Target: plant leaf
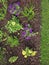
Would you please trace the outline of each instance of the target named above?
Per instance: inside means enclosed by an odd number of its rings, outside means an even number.
[[[13,56],[9,58],[9,62],[12,63],[14,63],[18,58],[18,56]]]

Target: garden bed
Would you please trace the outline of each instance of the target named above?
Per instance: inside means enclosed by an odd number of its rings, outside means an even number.
[[[8,0],[7,4],[8,4],[6,8],[7,8],[5,15],[5,17],[1,20],[0,21],[0,28],[1,32],[3,35],[2,41],[1,39],[0,42],[0,46],[1,50],[0,51],[3,50],[4,51],[3,54],[3,64],[1,60],[0,65],[40,65],[40,10],[41,12],[40,7],[40,0],[24,0],[26,1],[22,0],[24,1],[20,0],[19,1],[15,0]],[[9,9],[9,6],[11,7],[13,7],[9,5],[11,4],[15,6],[18,6],[18,8],[19,10],[19,5],[20,6],[20,10],[17,11],[21,11],[19,12],[15,12],[18,14],[12,13],[14,12]],[[30,8],[31,5],[31,8],[32,9],[29,9],[26,8],[27,12],[23,10],[25,10],[25,7],[27,7]],[[14,55],[16,59],[13,58],[11,61],[11,57],[14,57]],[[3,7],[1,2],[0,7],[2,8]],[[28,13],[29,10],[32,12],[29,14],[28,15],[29,11]],[[20,12],[25,12],[25,14],[23,13],[21,14]],[[15,23],[15,22],[13,22],[12,21],[16,21],[16,22],[16,26]],[[29,15],[32,14],[34,15],[31,16]],[[27,33],[29,29],[29,31],[31,32]],[[14,4],[15,2],[17,5]],[[10,22],[12,22],[13,23],[11,24]],[[14,25],[13,28],[12,26],[13,25]],[[33,12],[32,10],[33,7]],[[18,43],[17,45],[15,44]],[[15,62],[13,61],[16,60]],[[17,28],[16,30],[15,28]],[[14,27],[15,26],[15,27],[14,29]],[[28,34],[25,34],[26,33]]]

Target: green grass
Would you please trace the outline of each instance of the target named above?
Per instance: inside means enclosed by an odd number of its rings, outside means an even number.
[[[41,33],[41,65],[49,65],[49,0],[41,0],[42,2],[41,1],[42,13],[42,25],[41,28],[42,26]]]

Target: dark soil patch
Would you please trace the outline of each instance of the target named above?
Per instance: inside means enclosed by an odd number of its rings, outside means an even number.
[[[27,41],[26,41],[20,36],[18,36],[18,37],[20,41],[20,45],[17,47],[12,48],[9,46],[5,46],[4,43],[0,43],[0,46],[4,47],[5,49],[6,47],[6,51],[5,55],[6,53],[7,65],[41,65],[40,64],[40,0],[25,0],[27,1],[23,0],[24,1],[20,0],[22,9],[26,4],[27,6],[27,2],[29,5],[29,3],[33,3],[34,7],[35,7],[34,10],[36,14],[34,18],[34,19],[29,22],[31,25],[35,33],[36,32],[37,32],[38,30],[39,34],[33,37],[32,38],[31,40]],[[22,52],[21,54],[22,49],[25,49],[25,47],[28,47],[32,49],[33,50],[34,50],[38,51],[37,55],[34,57],[29,57],[26,59],[22,56]],[[0,21],[0,29],[2,26],[3,28],[9,19],[10,21],[11,15],[7,10],[7,13],[4,20],[2,21]],[[18,60],[14,63],[12,64],[9,63],[8,60],[8,59],[12,56],[15,55],[19,56]],[[20,18],[20,16],[17,17],[20,19],[20,23],[24,26],[24,24],[27,22],[23,22],[28,20],[25,18]],[[18,1],[16,0],[8,0],[8,4],[11,3]],[[16,35],[17,35],[17,33],[13,33]],[[0,6],[1,7],[2,7],[1,3]]]

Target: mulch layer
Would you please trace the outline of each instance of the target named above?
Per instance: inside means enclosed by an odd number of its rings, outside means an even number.
[[[40,65],[40,21],[41,23],[40,16],[40,11],[41,11],[40,7],[41,1],[39,0],[18,0],[19,1],[21,2],[21,6],[22,8],[24,7],[28,4],[29,6],[29,3],[32,3],[34,6],[35,15],[34,19],[29,22],[29,23],[32,27],[34,32],[37,32],[38,30],[39,34],[33,37],[32,38],[32,39],[27,41],[23,40],[24,39],[20,37],[22,36],[18,36],[19,40],[21,44],[17,47],[11,48],[9,45],[5,46],[4,45],[3,41],[1,44],[0,42],[0,46],[5,47],[7,49],[6,54],[6,63],[7,61],[6,65]],[[26,59],[23,57],[21,51],[22,53],[22,49],[26,49],[24,48],[28,47],[36,51],[38,51],[37,55],[33,57],[29,57]],[[7,13],[4,20],[0,21],[0,29],[2,26],[3,28],[9,19],[10,21],[11,15],[7,10]],[[12,55],[16,55],[19,56],[18,60],[14,63],[12,63],[12,64],[8,62],[9,57],[14,56]],[[18,17],[19,18],[21,22],[20,22],[24,27],[24,24],[27,22],[23,22],[28,20],[25,18],[20,18],[20,14]],[[8,4],[16,2],[17,0],[13,0],[8,0]],[[15,33],[13,34],[17,35],[17,33]],[[2,7],[1,3],[0,6],[1,7]]]

